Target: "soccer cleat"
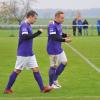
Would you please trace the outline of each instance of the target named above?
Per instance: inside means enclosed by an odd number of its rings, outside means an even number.
[[[56,88],[61,88],[61,85],[57,82],[59,81],[54,81],[53,85],[55,89]]]
[[[52,84],[52,88],[56,89],[60,88],[54,84]]]
[[[12,94],[14,92],[10,89],[5,89],[4,94]]]
[[[41,91],[44,93],[50,92],[53,88],[51,86],[48,86],[44,87],[45,88]]]

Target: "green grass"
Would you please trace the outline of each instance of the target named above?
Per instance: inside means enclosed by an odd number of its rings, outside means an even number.
[[[63,47],[66,54],[68,58],[68,65],[65,70],[59,78],[59,81],[62,86],[62,88],[57,90],[54,90],[47,94],[44,94],[40,92],[37,84],[33,77],[33,75],[31,71],[29,70],[24,70],[19,76],[16,81],[16,82],[13,87],[14,94],[10,95],[5,95],[4,96],[3,91],[7,83],[10,73],[13,71],[16,59],[16,54],[18,37],[13,37],[9,37],[10,32],[12,32],[16,33],[16,36],[17,36],[17,32],[16,30],[10,31],[12,30],[0,30],[0,100],[46,100],[92,100],[100,100],[100,73],[97,72],[81,58],[76,54],[69,48],[68,48],[66,44],[63,44]],[[91,36],[85,37],[87,36],[83,37],[73,37],[73,41],[72,41],[71,45],[75,48],[86,57],[94,64],[99,68],[100,68],[100,53],[99,55],[100,47],[100,37],[96,36]],[[46,52],[46,49],[47,37],[39,37],[35,39],[34,38],[34,42],[33,46],[39,66],[44,83],[46,86],[48,83],[48,72],[47,74],[49,67],[49,58]]]

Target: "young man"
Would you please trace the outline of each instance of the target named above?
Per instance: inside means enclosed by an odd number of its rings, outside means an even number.
[[[77,24],[77,19],[75,18],[72,22],[73,27],[72,25],[73,32],[73,36],[76,36],[76,32]]]
[[[96,22],[97,26],[98,36],[100,36],[100,20],[97,20],[97,24]]]
[[[37,17],[37,13],[34,11],[32,10],[28,12],[26,18],[26,20],[21,22],[19,30],[19,40],[17,54],[17,58],[15,66],[15,70],[12,73],[10,77],[6,88],[4,92],[4,93],[8,94],[13,93],[12,89],[11,88],[13,85],[16,79],[19,74],[23,69],[25,67],[32,69],[34,76],[38,84],[41,91],[42,92],[44,93],[47,92],[51,91],[52,88],[50,86],[44,87],[41,76],[39,72],[38,64],[37,63],[34,52],[32,50],[33,38],[34,38],[41,34],[43,30],[41,29],[40,29],[35,33],[33,35],[31,24],[34,24],[35,20],[36,22]]]
[[[57,81],[58,77],[63,71],[67,63],[67,59],[65,54],[62,48],[61,47],[62,42],[66,42],[68,43],[72,40],[66,35],[68,34],[63,33],[62,30],[62,24],[64,21],[64,13],[61,11],[59,11],[55,13],[55,18],[53,22],[49,23],[48,28],[48,39],[47,48],[47,52],[49,55],[50,59],[50,63],[49,76],[49,85],[53,87],[54,88],[59,88],[61,87],[58,83]],[[57,63],[60,65],[55,64]]]
[[[82,24],[83,24],[81,19],[78,19],[77,23],[78,27],[78,35],[81,36],[82,36]]]
[[[83,24],[84,36],[87,35],[88,37],[88,21],[85,19],[83,22]]]

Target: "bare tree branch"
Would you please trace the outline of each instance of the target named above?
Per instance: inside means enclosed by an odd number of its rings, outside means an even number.
[[[9,0],[5,2],[4,0],[2,3],[2,8],[1,6],[2,10],[1,8],[2,11],[0,11],[1,12],[3,13],[1,13],[0,14],[2,14],[2,16],[3,16],[7,17],[5,16],[13,17],[20,23],[25,17],[26,13],[30,10],[33,3],[37,2],[37,0]]]

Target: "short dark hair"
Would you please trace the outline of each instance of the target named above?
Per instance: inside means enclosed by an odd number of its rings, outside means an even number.
[[[64,12],[62,11],[58,11],[55,13],[55,17],[59,16],[60,14],[64,14]]]
[[[26,16],[27,18],[31,16],[38,16],[37,12],[32,10],[28,11],[30,12],[27,12]]]

